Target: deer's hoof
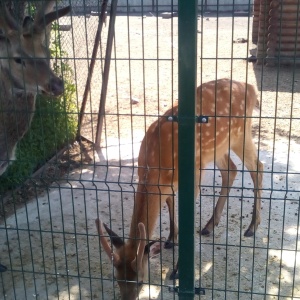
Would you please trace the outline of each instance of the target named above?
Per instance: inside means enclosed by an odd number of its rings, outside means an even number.
[[[179,278],[178,270],[173,270],[171,274],[170,275],[169,279],[171,280],[175,280]]]
[[[250,237],[254,236],[254,231],[253,230],[248,228],[245,232],[244,235],[246,237]]]
[[[207,236],[211,233],[210,232],[207,228],[204,228],[203,230],[202,228],[201,235]]]
[[[175,244],[176,243],[171,242],[173,241],[167,240],[164,244],[164,248],[166,249],[170,249],[174,248]]]

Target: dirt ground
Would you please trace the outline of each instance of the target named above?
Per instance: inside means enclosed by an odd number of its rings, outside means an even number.
[[[33,197],[22,205],[10,205],[11,214],[0,222],[1,263],[8,266],[9,271],[0,275],[0,296],[5,299],[119,299],[117,284],[113,282],[113,269],[107,257],[100,249],[94,221],[97,215],[121,236],[127,236],[132,212],[134,192],[137,182],[137,159],[140,143],[149,125],[177,100],[178,84],[177,61],[178,43],[177,18],[165,19],[148,14],[143,16],[117,16],[115,36],[106,104],[105,130],[102,135],[101,151],[84,142],[84,149],[78,143],[72,144],[59,161],[47,166],[55,176],[42,187],[42,178],[30,185]],[[206,289],[206,295],[194,299],[300,299],[300,234],[299,230],[300,168],[299,160],[300,146],[300,71],[294,67],[267,67],[250,63],[245,60],[254,46],[251,42],[252,18],[244,17],[214,16],[208,14],[198,20],[198,83],[225,77],[251,83],[258,87],[261,107],[254,115],[253,132],[256,144],[259,148],[259,156],[264,165],[262,222],[255,238],[245,238],[242,234],[250,223],[253,197],[251,178],[247,172],[242,172],[242,163],[233,155],[234,160],[240,170],[231,192],[227,207],[213,236],[205,237],[196,234],[195,248],[196,258],[195,270],[197,285]],[[87,58],[91,55],[98,19],[94,16],[87,18],[82,17],[64,18],[61,23],[72,24],[72,31],[62,33],[62,45],[67,51],[73,68],[78,91],[78,105],[80,109],[88,68]],[[175,283],[168,279],[177,258],[177,246],[174,251],[163,249],[161,253],[150,260],[150,280],[141,293],[140,299],[178,299],[177,295],[169,292],[168,286]],[[196,200],[196,231],[203,227],[211,216],[221,185],[219,172],[211,164],[201,185],[201,199]],[[97,119],[101,90],[103,61],[98,59],[96,66],[81,134],[89,140],[95,141]],[[168,236],[168,211],[164,207],[153,238],[161,239]],[[103,30],[102,56],[105,52],[107,28]],[[21,203],[27,190],[17,196]],[[242,38],[249,42],[243,43],[235,42]],[[134,105],[132,99],[139,100]]]

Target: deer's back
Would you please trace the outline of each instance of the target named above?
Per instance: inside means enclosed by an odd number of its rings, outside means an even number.
[[[220,79],[220,80],[208,82],[203,84],[197,88],[197,116],[208,116],[208,123],[197,124],[196,133],[196,149],[197,167],[203,168],[208,163],[218,157],[228,152],[230,148],[243,142],[245,134],[251,134],[251,118],[254,108],[257,104],[256,90],[252,85],[226,79]],[[167,177],[177,180],[177,172],[173,173],[173,169],[177,170],[178,146],[178,123],[168,121],[168,116],[178,116],[178,106],[176,105],[156,121],[151,124],[142,142],[139,157],[139,172],[140,178],[145,177],[144,168],[152,170],[157,173],[155,180],[158,180],[158,172],[165,173]]]

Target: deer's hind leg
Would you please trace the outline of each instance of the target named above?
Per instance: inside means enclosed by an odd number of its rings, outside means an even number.
[[[233,147],[233,151],[237,154],[243,163],[250,173],[253,182],[254,188],[254,204],[253,209],[252,220],[247,230],[245,231],[244,236],[248,237],[253,236],[261,220],[260,214],[261,208],[261,194],[262,190],[263,168],[263,164],[258,160],[256,147],[251,136],[245,136],[244,147]]]
[[[227,153],[222,158],[217,161],[216,164],[221,173],[222,181],[222,186],[220,194],[213,214],[211,218],[201,232],[202,235],[209,235],[213,230],[214,226],[218,225],[221,218],[223,209],[228,198],[230,190],[237,173],[237,169],[236,166]]]

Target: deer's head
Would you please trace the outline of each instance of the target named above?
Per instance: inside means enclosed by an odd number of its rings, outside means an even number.
[[[101,245],[113,264],[115,269],[115,279],[117,280],[120,290],[122,300],[136,300],[142,288],[143,284],[148,278],[148,258],[154,253],[150,250],[156,241],[146,244],[146,231],[143,223],[138,223],[138,228],[140,235],[138,241],[131,240],[126,243],[115,233],[104,224],[103,224],[110,237],[112,243],[116,250],[114,253],[103,233],[100,220],[96,218],[96,226],[100,237]]]
[[[37,11],[34,19],[25,16],[22,26],[17,23],[15,19],[11,16],[6,7],[4,1],[0,1],[0,74],[2,81],[3,88],[6,88],[10,93],[12,89],[23,90],[27,93],[32,93],[36,95],[37,91],[52,95],[57,96],[63,93],[63,81],[53,73],[50,67],[50,57],[47,42],[48,36],[50,32],[51,23],[70,12],[70,6],[54,11],[52,10],[56,1],[45,1]]]

